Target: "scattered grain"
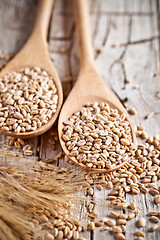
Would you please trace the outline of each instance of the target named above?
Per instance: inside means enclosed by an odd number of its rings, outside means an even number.
[[[135,108],[131,108],[128,110],[129,114],[134,115],[135,115],[137,111],[136,110]]]
[[[140,228],[145,226],[146,225],[146,221],[145,218],[140,218],[138,221],[138,225]]]
[[[52,234],[48,233],[46,235],[45,233],[44,240],[54,240],[54,236]]]
[[[111,219],[106,219],[104,222],[105,224],[111,227],[115,226],[116,225],[116,221]]]
[[[94,193],[93,187],[92,189],[91,187],[87,189],[89,190],[87,191],[89,196],[92,196]]]
[[[151,195],[155,196],[159,194],[159,192],[157,188],[152,187],[149,192]]]
[[[120,214],[119,217],[121,219],[127,219],[128,218],[127,214]]]
[[[131,210],[135,210],[136,208],[135,204],[133,203],[135,202],[132,202],[129,207]]]
[[[48,221],[48,217],[47,219],[46,215],[42,214],[44,215],[40,215],[39,217],[39,221],[43,222],[47,222]]]
[[[122,233],[122,231],[121,227],[117,226],[113,226],[112,229],[114,233]]]
[[[106,231],[110,228],[107,226],[103,226],[101,229],[101,231]]]
[[[20,149],[21,145],[20,144],[18,141],[15,141],[14,144],[17,149]]]
[[[158,217],[154,216],[151,216],[150,219],[152,222],[156,223],[160,222],[159,221]]]
[[[139,89],[140,88],[139,84],[138,84],[134,86],[135,89]]]
[[[90,222],[89,225],[89,230],[94,230],[95,226],[95,223],[94,222]]]
[[[156,98],[159,99],[160,99],[160,91],[157,91],[155,95]]]
[[[51,164],[55,162],[55,159],[51,158],[47,158],[43,161],[49,164]]]
[[[101,191],[102,189],[103,191],[103,189],[102,185],[98,184],[97,187],[97,189]]]
[[[140,231],[141,230],[137,230],[135,233],[137,236],[144,237],[144,232]]]
[[[62,159],[63,155],[63,153],[61,151],[57,156],[56,158],[58,159]]]
[[[30,145],[26,145],[23,147],[23,151],[26,151],[31,149],[31,146]]]
[[[125,225],[127,221],[125,220],[127,219],[118,219],[117,221],[117,225]]]
[[[145,118],[145,119],[149,119],[153,117],[154,113],[155,112],[150,112],[152,113],[147,114]]]
[[[125,240],[126,239],[124,234],[120,233],[116,233],[118,234],[115,234],[115,238],[118,240]]]
[[[113,43],[111,46],[114,48],[117,48],[118,46],[118,44],[117,43]]]
[[[115,218],[119,218],[119,215],[116,213],[112,211],[110,213],[110,217]]]
[[[78,240],[79,238],[79,232],[78,231],[74,231],[73,234],[73,238],[74,240]]]
[[[131,80],[129,79],[125,79],[125,83],[127,84],[131,83]]]
[[[125,225],[121,225],[122,233],[125,233],[126,231],[126,226]]]
[[[23,146],[25,142],[24,141],[22,138],[18,138],[17,140],[21,145],[22,146]]]
[[[48,222],[45,224],[45,227],[49,229],[53,229],[53,227],[52,223]]]
[[[140,125],[138,125],[137,128],[138,131],[143,131],[144,129],[144,127]]]
[[[156,204],[160,204],[160,195],[158,195],[154,200],[155,205]]]
[[[135,218],[135,214],[134,213],[130,213],[128,216],[128,220],[127,218],[128,221],[134,219]]]
[[[144,132],[142,132],[140,136],[142,140],[143,138],[143,140],[146,139],[147,139],[147,134]]]
[[[64,234],[62,230],[58,231],[57,239],[63,239]]]
[[[97,49],[97,53],[102,53],[104,50],[104,46],[102,46]]]
[[[153,224],[155,225],[152,225],[149,229],[150,232],[153,232],[158,230],[158,224]]]
[[[103,221],[98,221],[100,222],[95,222],[95,226],[98,227],[100,227],[104,225]]]
[[[25,152],[24,150],[24,155],[27,156],[32,156],[33,154],[34,153],[30,150],[26,150]]]
[[[52,232],[53,236],[56,238],[58,234],[58,228],[54,228]]]
[[[72,239],[73,235],[73,231],[72,230],[68,233],[67,238],[68,239],[70,239],[68,240]]]
[[[148,214],[146,215],[151,216],[157,216],[159,214],[156,212],[148,212]]]

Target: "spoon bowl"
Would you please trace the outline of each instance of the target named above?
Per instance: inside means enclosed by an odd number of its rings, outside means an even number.
[[[129,116],[129,115],[123,106],[112,92],[108,89],[103,81],[97,72],[95,68],[91,67],[89,70],[89,68],[83,71],[80,71],[77,81],[74,87],[70,93],[63,106],[59,117],[58,126],[58,131],[60,143],[62,148],[65,153],[74,164],[78,166],[87,171],[90,171],[100,173],[114,171],[122,167],[128,160],[128,159],[124,161],[116,166],[110,169],[94,169],[89,167],[84,164],[77,161],[75,157],[69,157],[70,153],[66,147],[66,145],[62,138],[64,125],[63,122],[67,121],[72,115],[78,111],[85,105],[89,102],[93,103],[96,102],[101,103],[103,102],[108,103],[111,108],[116,109],[117,109],[119,114],[123,114],[123,112],[126,116],[126,119],[129,121],[132,135],[133,146],[137,145],[136,144],[136,138],[133,124]]]
[[[54,83],[57,89],[58,101],[57,107],[56,111],[47,123],[33,131],[25,132],[21,132],[19,133],[11,131],[4,130],[1,132],[12,137],[29,138],[34,137],[42,134],[51,128],[55,122],[58,116],[63,100],[63,96],[61,83],[58,75],[53,65],[48,52],[47,35],[48,26],[54,0],[41,0],[38,8],[38,12],[34,28],[32,33],[28,40],[21,50],[3,69],[0,73],[0,77],[2,77],[6,74],[16,71],[17,72],[27,67],[32,68],[36,66],[40,67],[41,69],[46,71],[49,75],[53,77]]]
[[[69,158],[73,163],[87,171],[90,171],[100,173],[108,172],[116,170],[123,166],[128,160],[128,159],[119,164],[118,164],[110,169],[105,168],[103,169],[93,168],[89,167],[84,164],[77,161],[75,157],[69,157],[70,154],[67,148],[65,143],[62,138],[64,125],[63,122],[67,121],[74,113],[80,110],[82,106],[86,105],[86,103],[90,102],[94,103],[95,102],[101,103],[102,102],[108,103],[111,108],[118,110],[119,114],[124,113],[130,125],[132,135],[133,147],[136,143],[136,138],[133,125],[131,120],[127,112],[123,106],[114,94],[108,89],[98,73],[95,67],[92,46],[91,41],[91,37],[89,33],[89,23],[87,9],[87,4],[86,0],[73,0],[75,18],[76,22],[76,26],[78,38],[80,55],[80,71],[76,82],[73,88],[65,102],[61,111],[59,119],[58,128],[60,143],[64,152]]]

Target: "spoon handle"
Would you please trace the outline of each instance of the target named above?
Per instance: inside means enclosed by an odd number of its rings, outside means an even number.
[[[40,0],[40,2],[37,11],[37,15],[34,26],[33,31],[31,36],[38,37],[36,38],[41,38],[42,40],[47,41],[48,26],[50,18],[52,12],[52,8],[53,6],[54,0]]]
[[[80,57],[81,69],[88,68],[94,66],[94,60],[92,44],[91,36],[90,32],[89,21],[88,11],[87,0],[73,0],[74,13],[76,25],[77,34],[78,38],[79,47]]]

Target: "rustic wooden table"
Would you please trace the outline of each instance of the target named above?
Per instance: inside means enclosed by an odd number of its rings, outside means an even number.
[[[153,136],[159,133],[160,115],[160,4],[159,0],[132,0],[92,0],[90,3],[90,16],[93,44],[97,68],[100,74],[106,83],[123,103],[127,109],[134,107],[138,112],[132,118],[135,125],[142,124],[145,128],[148,136]],[[72,11],[72,2],[69,0],[57,0],[55,2],[48,35],[49,49],[51,58],[57,70],[63,85],[64,99],[68,95],[77,77],[79,66],[79,61],[75,31],[75,26]],[[27,39],[32,29],[38,2],[37,0],[0,0],[0,51],[5,51],[13,55],[17,53]],[[35,156],[37,155],[42,159],[49,157],[56,157],[61,150],[58,144],[55,151],[50,147],[49,140],[50,136],[48,131],[46,134],[33,139],[25,140],[31,145]],[[149,211],[158,209],[152,203],[152,196],[140,194],[137,196],[127,196],[127,203],[133,201],[137,204],[144,214]],[[93,233],[88,232],[84,234],[84,238],[93,240],[113,239],[113,236],[107,232],[101,232],[97,228]],[[134,233],[136,228],[134,220],[127,224],[126,235],[127,240],[135,239]],[[96,190],[94,196],[97,198],[105,199],[108,193],[107,190],[100,191]],[[152,234],[146,232],[146,239],[158,240],[160,236],[158,231]],[[101,216],[106,216],[109,211],[107,207],[99,206],[97,210]],[[64,162],[64,160],[56,160],[57,165],[61,166],[69,167],[69,164]],[[8,141],[6,136],[0,134],[1,145]],[[148,119],[144,118],[153,111],[153,116]],[[126,80],[130,80],[130,83],[126,84]],[[70,76],[74,79],[69,78],[66,77]],[[63,51],[65,47],[66,51]]]

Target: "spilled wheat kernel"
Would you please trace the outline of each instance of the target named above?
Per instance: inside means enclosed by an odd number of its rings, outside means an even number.
[[[151,232],[157,231],[159,227],[158,228],[158,224],[155,224],[153,225],[149,228],[150,233]]]
[[[141,230],[137,230],[135,233],[137,236],[144,237],[144,232],[140,231]]]
[[[138,225],[140,228],[145,226],[146,225],[146,221],[145,218],[140,218],[138,221]]]
[[[158,217],[154,216],[151,216],[150,219],[152,222],[156,223],[160,222],[159,221]]]
[[[160,204],[160,195],[158,195],[154,200],[155,205],[156,204]]]

